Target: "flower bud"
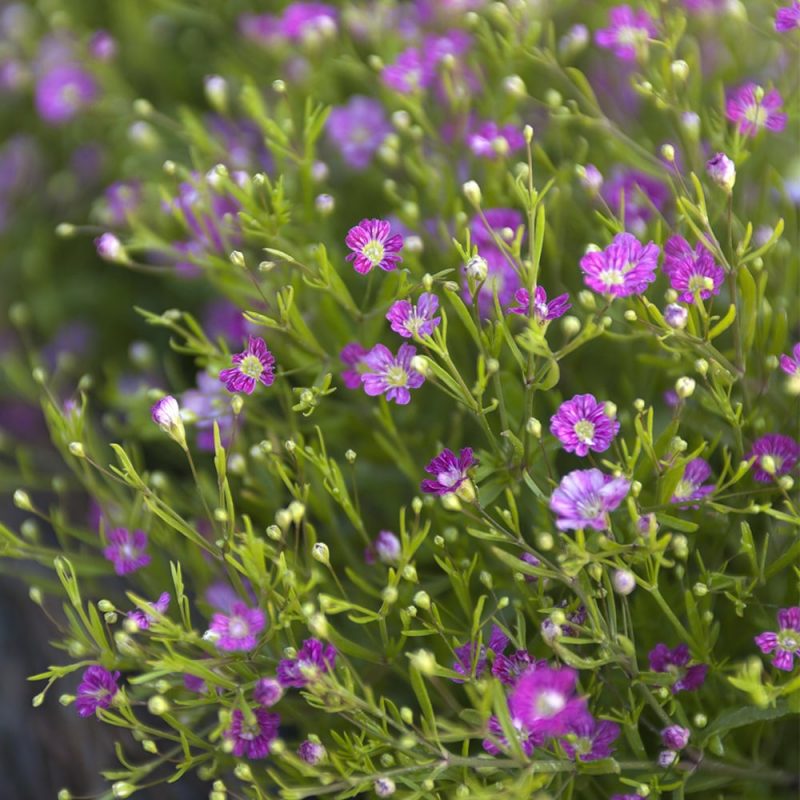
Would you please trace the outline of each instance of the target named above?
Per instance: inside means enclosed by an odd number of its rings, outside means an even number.
[[[534,417],[530,417],[526,424],[526,432],[530,435],[537,439],[541,439],[542,435],[542,427],[541,423],[538,419]]]
[[[125,782],[115,782],[112,786],[112,794],[114,798],[119,798],[123,800],[130,797],[138,788],[132,784]]]
[[[160,695],[154,695],[148,699],[147,705],[149,712],[156,716],[161,716],[169,712],[170,708],[170,704],[166,698]]]
[[[479,206],[482,199],[482,193],[479,185],[475,180],[471,180],[464,183],[462,187],[462,190],[467,200],[474,206]]]
[[[580,183],[590,196],[596,196],[600,191],[602,187],[604,179],[602,174],[596,166],[592,164],[577,165],[575,171]]]
[[[670,66],[670,70],[672,74],[678,81],[685,82],[689,75],[689,64],[684,60],[680,59],[672,62]]]
[[[479,282],[485,281],[488,273],[488,264],[486,260],[478,254],[470,258],[465,267],[465,271],[468,277],[472,278]]]
[[[539,549],[546,552],[552,549],[554,545],[554,539],[552,534],[546,531],[538,534],[536,538]]]
[[[330,554],[328,546],[322,542],[317,542],[312,549],[312,557],[319,562],[325,565],[330,565]]]
[[[691,111],[686,111],[681,116],[681,123],[684,130],[691,139],[695,140],[699,138],[701,123],[699,115]]]
[[[423,591],[418,591],[414,596],[413,601],[414,605],[419,608],[425,610],[430,609],[431,603],[430,597],[427,592]]]
[[[736,179],[736,168],[734,162],[724,153],[719,152],[712,158],[706,162],[706,170],[709,178],[727,194],[731,193],[734,187]]]
[[[209,75],[204,78],[204,89],[207,101],[212,108],[220,113],[224,113],[227,107],[228,95],[228,86],[227,82],[222,76],[216,75]]]
[[[173,396],[167,395],[159,400],[152,406],[151,415],[154,422],[166,433],[178,443],[181,447],[186,448],[185,428],[181,417],[179,404]]]
[[[290,503],[287,509],[292,518],[292,520],[296,525],[301,522],[305,514],[306,508],[304,504],[296,500]]]
[[[661,154],[665,161],[669,163],[674,163],[675,159],[675,151],[674,146],[666,142],[660,149]]]
[[[517,98],[523,98],[527,96],[527,88],[522,78],[518,75],[511,75],[505,77],[502,82],[502,85],[505,92],[511,96]]]
[[[129,263],[129,259],[123,246],[118,237],[111,233],[107,232],[96,238],[94,242],[98,256],[104,260],[114,263]]]
[[[619,594],[624,595],[628,595],[632,593],[636,587],[636,582],[635,575],[629,570],[619,569],[614,572],[612,579],[613,589]]]
[[[15,506],[21,510],[32,511],[33,507],[28,493],[23,490],[19,489],[14,492],[13,499]]]
[[[683,376],[678,378],[675,384],[675,390],[679,398],[686,399],[692,396],[696,387],[696,382],[691,377]]]
[[[74,441],[69,443],[68,448],[69,452],[76,457],[81,458],[85,458],[85,450],[81,442]]]
[[[410,368],[414,371],[426,377],[430,375],[430,363],[428,358],[423,355],[414,355],[410,362]]]
[[[677,558],[684,560],[688,557],[689,550],[687,537],[681,534],[679,534],[672,537],[671,544],[673,550]]]
[[[376,795],[381,798],[390,796],[394,794],[396,790],[395,782],[390,777],[380,777],[375,779],[373,786]]]
[[[424,675],[433,675],[435,671],[437,663],[434,655],[429,650],[421,649],[410,654],[409,655],[412,666]]]

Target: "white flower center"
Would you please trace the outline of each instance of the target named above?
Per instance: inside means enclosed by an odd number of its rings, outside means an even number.
[[[385,374],[385,379],[388,384],[393,387],[402,387],[406,385],[408,380],[408,376],[406,370],[401,366],[395,365],[388,369]]]
[[[595,425],[587,420],[581,420],[574,425],[574,432],[580,441],[586,444],[594,444]]]
[[[747,106],[745,112],[745,118],[754,125],[759,128],[764,127],[768,117],[768,112],[761,104]]]
[[[788,651],[795,651],[800,649],[800,634],[794,631],[788,630],[783,630],[778,635],[778,646],[782,649]]]
[[[608,286],[616,286],[624,284],[624,274],[622,270],[611,268],[601,271],[599,277],[602,282]]]
[[[449,488],[455,485],[460,480],[461,476],[460,470],[454,468],[437,474],[437,480],[441,485]]]
[[[535,711],[538,717],[551,717],[560,712],[566,706],[566,701],[564,697],[561,693],[551,690],[545,690],[535,699]]]
[[[249,632],[249,627],[246,621],[240,617],[235,616],[230,619],[228,627],[229,634],[235,638],[244,638]]]
[[[691,481],[683,479],[679,481],[674,490],[674,497],[683,498],[690,496],[695,491],[696,487]]]
[[[376,240],[370,240],[362,249],[362,253],[370,262],[374,266],[376,266],[383,260],[385,253],[384,245]]]
[[[261,375],[264,369],[262,364],[258,357],[252,354],[248,354],[241,362],[239,365],[239,370],[246,376],[257,380]]]

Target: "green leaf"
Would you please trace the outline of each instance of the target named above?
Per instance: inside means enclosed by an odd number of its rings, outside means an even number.
[[[708,340],[712,340],[723,333],[725,331],[733,324],[736,316],[736,306],[732,303],[729,307],[727,312],[721,320],[714,325],[709,332]]]
[[[723,712],[703,731],[699,739],[699,744],[702,746],[714,736],[723,734],[731,730],[756,723],[778,719],[793,713],[788,701],[780,700],[774,707],[761,708],[750,706]]]

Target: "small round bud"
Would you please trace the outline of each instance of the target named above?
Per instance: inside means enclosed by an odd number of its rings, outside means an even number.
[[[577,335],[581,329],[581,322],[577,317],[570,315],[565,315],[561,321],[561,326],[562,330],[566,336],[571,337]]]
[[[527,96],[527,89],[525,83],[521,77],[517,75],[511,75],[505,77],[502,82],[503,90],[512,97],[519,98],[523,98]]]
[[[474,278],[476,281],[481,282],[485,280],[488,274],[488,264],[486,260],[479,255],[475,255],[469,260],[465,266],[465,271],[468,277]]]
[[[319,562],[328,566],[330,562],[330,554],[328,546],[322,542],[317,542],[312,549],[312,557]]]
[[[696,382],[691,377],[683,376],[678,378],[675,384],[675,390],[679,398],[686,399],[692,396],[696,387]]]
[[[635,410],[641,413],[645,409],[646,405],[644,399],[640,398],[636,398],[633,403],[633,406]]]
[[[710,179],[727,194],[731,193],[734,187],[736,179],[736,168],[734,163],[728,156],[720,152],[706,162],[706,171]]]
[[[702,729],[708,724],[708,719],[706,715],[702,713],[698,713],[694,715],[693,720],[695,727]]]
[[[619,569],[614,572],[612,579],[613,588],[619,595],[628,595],[632,593],[636,587],[636,582],[635,575],[629,570]]]
[[[31,502],[30,497],[26,491],[19,489],[14,492],[13,499],[14,505],[21,510],[32,511],[33,507]]]
[[[474,206],[479,206],[482,199],[482,193],[479,185],[475,180],[471,180],[464,183],[462,187],[462,190],[467,200]]]
[[[684,560],[688,557],[689,551],[688,541],[687,537],[681,534],[679,534],[672,537],[671,546],[677,558]]]
[[[542,435],[542,426],[540,421],[536,417],[532,417],[528,419],[526,426],[526,432],[530,435],[537,439],[541,439]]]
[[[335,209],[336,204],[335,199],[331,194],[325,193],[320,193],[314,200],[316,210],[323,216],[329,216]]]
[[[394,794],[396,790],[396,784],[390,777],[380,777],[375,779],[373,786],[376,795],[381,798],[390,796]]]
[[[680,330],[686,327],[688,319],[688,308],[671,302],[664,310],[663,316],[665,321],[668,326],[676,330]]]
[[[80,458],[84,458],[86,456],[83,444],[80,442],[74,441],[69,444],[68,448],[70,453],[76,457]]]
[[[419,591],[414,595],[413,602],[415,606],[421,609],[426,610],[430,609],[431,603],[430,597],[427,592],[423,591]]]
[[[40,588],[35,586],[31,586],[29,590],[29,596],[30,600],[36,604],[41,606],[43,602],[43,596],[42,592]]]
[[[536,538],[538,548],[545,552],[552,549],[554,545],[554,538],[552,534],[546,531],[538,534]]]
[[[708,586],[704,583],[700,582],[696,582],[693,587],[693,593],[698,597],[703,597],[707,595],[709,591]]]
[[[410,368],[414,371],[426,377],[430,374],[430,363],[428,358],[423,355],[414,355],[410,362]]]
[[[384,602],[388,605],[393,605],[397,601],[398,597],[398,591],[396,587],[392,586],[388,586],[383,589],[382,594],[382,598]]]
[[[430,675],[434,674],[437,665],[435,657],[429,650],[421,649],[409,655],[411,663],[419,672],[426,675]]]
[[[790,491],[794,486],[794,479],[789,475],[784,475],[779,478],[777,482],[780,488],[785,491]]]
[[[160,716],[168,713],[170,709],[170,705],[167,699],[160,695],[154,695],[148,699],[147,705],[149,712],[156,716]]]
[[[674,163],[675,159],[675,150],[673,145],[667,143],[662,145],[660,150],[661,154],[665,161],[669,163]]]
[[[357,452],[351,449],[349,449],[344,453],[346,461],[350,464],[354,464],[357,458]]]
[[[695,368],[700,375],[704,376],[707,374],[709,367],[708,361],[702,358],[695,361]]]
[[[680,59],[672,62],[670,66],[670,70],[675,79],[682,82],[686,81],[689,75],[689,64],[684,60]]]

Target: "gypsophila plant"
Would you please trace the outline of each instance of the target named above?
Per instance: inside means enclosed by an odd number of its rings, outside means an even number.
[[[199,776],[213,800],[284,798],[789,798],[797,795],[800,638],[800,259],[798,255],[800,3],[642,0],[638,3],[453,0],[231,3],[146,3],[135,14],[202,46],[202,73],[185,92],[175,78],[136,99],[132,75],[141,26],[123,24],[89,38],[69,14],[39,31],[40,54],[12,50],[0,66],[0,84],[35,109],[44,127],[69,132],[87,124],[118,155],[91,211],[59,208],[60,232],[110,282],[102,295],[110,315],[96,334],[110,343],[90,377],[59,370],[29,342],[3,365],[12,385],[40,402],[54,449],[34,463],[19,446],[14,501],[26,518],[19,531],[0,525],[0,554],[52,622],[53,664],[34,675],[34,707],[57,700],[116,738],[119,765],[105,765],[108,800]],[[124,118],[127,156],[108,120]],[[169,69],[194,75],[176,54]]]

